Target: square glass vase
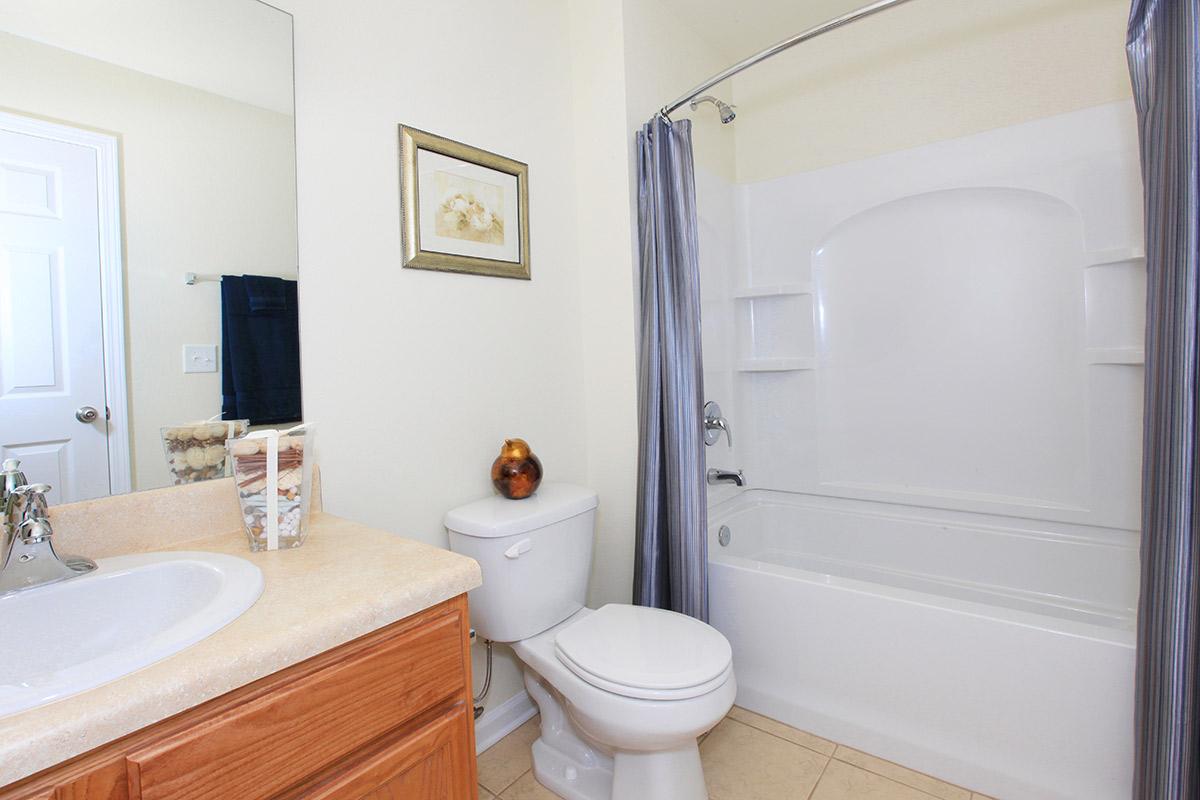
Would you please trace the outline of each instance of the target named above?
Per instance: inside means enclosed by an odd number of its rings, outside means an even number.
[[[313,431],[307,431],[278,436],[277,477],[274,493],[277,499],[278,549],[298,548],[307,537],[312,481],[312,453]],[[233,475],[244,526],[251,551],[257,552],[269,549],[268,510],[271,492],[268,482],[268,438],[240,438],[228,440],[226,444],[233,467]]]
[[[160,433],[169,474],[174,484],[179,485],[226,477],[228,473],[225,440],[245,435],[249,426],[249,420],[236,420],[196,422],[160,428]]]

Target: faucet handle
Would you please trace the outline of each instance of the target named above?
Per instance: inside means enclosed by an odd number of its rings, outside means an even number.
[[[50,521],[44,516],[25,518],[17,528],[20,539],[27,543],[41,542],[50,538],[53,532]]]
[[[22,523],[32,519],[45,519],[48,505],[45,495],[53,488],[48,484],[40,483],[19,486],[12,490],[12,494],[25,499],[22,515]]]
[[[727,420],[722,414],[719,404],[713,401],[708,401],[703,408],[704,443],[710,447],[718,441],[722,432],[725,434],[729,448],[732,448],[732,433]]]
[[[14,492],[16,488],[25,484],[26,480],[25,475],[21,472],[19,459],[14,458],[4,459],[0,467],[0,497],[6,496]]]
[[[732,434],[731,429],[726,418],[719,417],[708,422],[710,429],[717,430],[724,432],[727,440],[728,447],[732,449]]]

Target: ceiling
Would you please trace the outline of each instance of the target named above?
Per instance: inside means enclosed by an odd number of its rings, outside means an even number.
[[[290,115],[293,108],[292,16],[256,0],[109,0],[4,0],[0,8],[0,30],[175,82]]]

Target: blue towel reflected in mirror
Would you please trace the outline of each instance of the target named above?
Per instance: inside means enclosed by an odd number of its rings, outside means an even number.
[[[249,419],[251,425],[277,424],[301,419],[301,405],[297,289],[296,281],[267,276],[222,276],[221,285],[222,306],[222,419]]]

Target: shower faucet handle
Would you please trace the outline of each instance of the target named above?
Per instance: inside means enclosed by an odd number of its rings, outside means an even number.
[[[732,448],[732,434],[728,421],[722,414],[720,406],[715,401],[708,401],[704,407],[704,441],[707,446],[712,446],[718,441],[722,432],[725,434],[729,448]]]

